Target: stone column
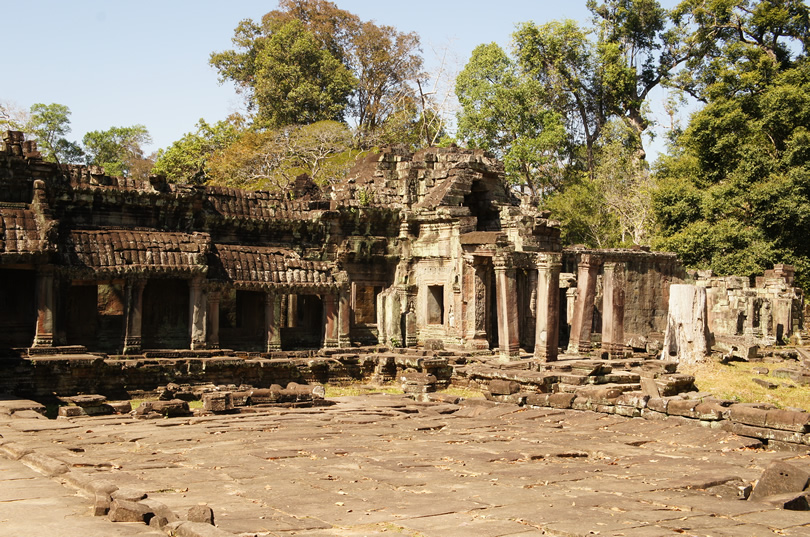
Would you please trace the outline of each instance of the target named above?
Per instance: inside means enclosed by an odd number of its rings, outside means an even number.
[[[508,259],[502,258],[494,258],[493,262],[496,279],[496,293],[498,320],[498,337],[501,360],[517,360],[520,356],[520,347],[518,325],[517,292],[515,277],[515,270],[510,264]]]
[[[347,348],[351,346],[350,336],[351,320],[351,301],[350,290],[348,284],[341,289],[339,294],[338,317],[338,346],[341,348]]]
[[[324,333],[324,347],[329,348],[335,348],[339,346],[338,327],[338,298],[334,293],[324,294],[323,300],[324,306],[324,322],[325,326]]]
[[[623,356],[625,351],[623,326],[624,320],[624,263],[606,262],[604,266],[603,277],[603,308],[602,331],[602,351],[612,358],[619,358]]]
[[[568,349],[569,353],[585,353],[591,351],[591,330],[593,322],[593,314],[597,275],[601,264],[599,257],[583,253],[578,264],[577,275],[577,287]]]
[[[561,269],[561,253],[539,253],[537,261],[537,304],[535,346],[534,353],[536,358],[548,362],[557,360],[558,355],[560,310],[559,305],[559,277]]]
[[[287,327],[295,327],[297,322],[298,302],[298,298],[299,298],[297,294],[289,294],[287,300]]]
[[[405,319],[405,347],[413,347],[417,345],[416,312],[415,314],[416,292],[416,286],[409,286],[405,293],[405,302],[406,312],[404,313]]]
[[[281,337],[280,322],[281,318],[280,303],[280,295],[273,291],[268,291],[265,296],[265,321],[266,343],[266,352],[281,351]]]
[[[211,349],[220,349],[219,332],[219,328],[220,302],[221,296],[219,291],[209,291],[208,296],[208,307],[207,318],[208,322],[207,339],[207,347]]]
[[[146,280],[140,279],[134,280],[126,280],[125,285],[125,333],[123,349],[123,354],[139,354],[142,350],[142,325],[143,303],[143,292],[146,284]]]
[[[37,319],[33,347],[52,347],[54,335],[54,311],[55,303],[54,280],[54,269],[50,266],[43,266],[38,269],[37,274],[36,296],[37,312]]]
[[[207,314],[206,295],[202,288],[203,278],[198,276],[193,278],[189,282],[189,316],[190,338],[190,349],[195,350],[204,349],[206,346],[206,320]]]

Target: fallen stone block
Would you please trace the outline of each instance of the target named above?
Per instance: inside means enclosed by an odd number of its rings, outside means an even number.
[[[717,421],[719,429],[735,434],[752,438],[756,438],[767,441],[770,445],[772,441],[801,445],[804,440],[804,435],[799,433],[768,428],[748,425],[727,420]]]
[[[24,456],[33,452],[30,448],[14,442],[4,442],[0,447],[0,452],[5,453],[6,457],[12,460],[18,460]]]
[[[576,389],[575,393],[579,396],[588,398],[592,403],[601,404],[614,404],[616,400],[624,391],[622,388],[613,386],[587,386]]]
[[[29,467],[51,477],[64,474],[69,471],[68,465],[62,461],[41,453],[31,452],[18,459]]]
[[[553,394],[548,394],[548,402],[547,406],[554,408],[563,409],[571,409],[573,402],[576,398],[576,394],[566,393],[555,393]]]
[[[640,417],[642,413],[642,409],[633,406],[619,405],[615,405],[615,414],[627,417]]]
[[[729,409],[728,417],[731,421],[753,426],[758,427],[766,427],[767,411],[759,408],[755,408],[744,404],[734,404]]]
[[[234,537],[234,534],[220,529],[212,525],[203,523],[184,521],[168,523],[162,530],[171,537]]]
[[[756,501],[761,500],[767,497],[779,494],[803,492],[810,480],[810,473],[799,467],[782,461],[773,461],[764,471],[757,482],[748,500]]]
[[[651,397],[647,402],[647,409],[657,412],[665,414],[667,413],[667,409],[669,402],[669,398]]]
[[[627,392],[624,392],[617,398],[616,403],[618,405],[637,408],[638,409],[646,408],[648,402],[650,398],[650,395],[637,391],[631,391]]]
[[[249,391],[239,391],[231,393],[231,401],[234,407],[242,407],[250,405],[250,396],[251,392]]]
[[[756,384],[760,386],[770,390],[777,389],[779,385],[769,381],[765,379],[757,378],[753,378],[752,381]]]
[[[510,395],[520,391],[520,384],[515,381],[496,379],[494,379],[489,382],[489,392],[493,395]]]
[[[111,522],[138,522],[148,524],[154,513],[146,505],[136,502],[131,502],[123,500],[112,500],[108,515]]]
[[[147,497],[147,493],[139,489],[128,487],[119,488],[110,494],[112,499],[117,500],[123,500],[133,502],[137,502],[146,498]]]
[[[673,398],[668,402],[666,413],[672,416],[680,416],[690,418],[698,418],[695,409],[701,402],[698,400],[688,400]]]
[[[210,506],[202,504],[204,505],[197,505],[192,507],[188,510],[187,517],[188,521],[214,525],[214,513]]]
[[[116,402],[108,402],[107,405],[112,409],[114,413],[121,414],[127,414],[132,411],[132,407],[130,401],[120,401]]]
[[[202,395],[203,409],[210,412],[226,412],[234,409],[231,397],[231,393],[227,392],[217,392],[215,393],[207,393]]]
[[[85,411],[82,407],[76,406],[61,406],[58,410],[57,417],[78,417],[87,415]]]
[[[810,413],[785,410],[766,410],[765,425],[770,428],[799,432],[806,432],[810,431]]]
[[[714,421],[726,419],[728,412],[728,408],[717,402],[713,401],[704,401],[697,405],[694,410],[696,419]]]
[[[760,500],[764,502],[786,510],[805,511],[810,511],[810,492],[804,491],[806,492],[778,494],[766,497]]]
[[[94,497],[94,502],[93,506],[92,511],[93,516],[107,516],[110,510],[112,500],[109,494],[103,493],[96,493]]]
[[[144,416],[153,412],[168,417],[187,416],[191,414],[188,403],[182,400],[176,399],[168,401],[147,401],[142,403],[135,411],[136,416]]]
[[[770,370],[766,367],[754,367],[753,369],[752,367],[752,372],[759,375],[768,375]]]
[[[167,506],[161,502],[150,498],[147,498],[139,502],[148,507],[154,514],[153,518],[149,522],[150,526],[154,527],[161,528],[172,522],[179,521],[179,517]]]

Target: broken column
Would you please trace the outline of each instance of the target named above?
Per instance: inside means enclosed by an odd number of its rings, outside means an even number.
[[[347,284],[340,289],[338,312],[338,346],[341,348],[345,348],[350,347],[350,326],[351,312],[350,291]]]
[[[624,318],[625,284],[624,263],[614,262],[604,262],[603,282],[602,352],[612,358],[620,358],[624,356],[625,349],[624,338]]]
[[[706,318],[706,288],[685,284],[671,284],[670,290],[669,306],[667,320],[667,327],[664,340],[664,349],[661,356],[662,360],[670,360],[674,359],[686,363],[696,363],[701,361],[709,354],[710,346],[708,341],[709,333]]]
[[[561,267],[561,253],[539,253],[537,259],[537,306],[535,344],[534,354],[536,358],[546,361],[556,361],[558,356],[559,330],[559,318],[560,314],[559,301],[559,278]]]
[[[496,291],[498,322],[498,337],[501,359],[508,360],[515,360],[520,358],[520,347],[518,326],[517,293],[515,277],[515,271],[508,258],[499,256],[493,259],[496,281]]]
[[[281,350],[280,325],[280,297],[275,291],[268,291],[265,296],[265,321],[266,343],[266,351],[271,352]]]
[[[137,279],[135,280],[127,280],[125,286],[125,333],[123,350],[123,354],[136,354],[141,352],[142,348],[142,324],[143,302],[143,292],[147,281],[143,279]]]
[[[37,319],[35,335],[32,347],[53,347],[55,294],[54,291],[54,272],[53,267],[47,266],[42,266],[37,272],[36,300],[37,306]]]
[[[580,258],[577,269],[577,279],[576,298],[574,304],[568,352],[575,353],[585,353],[591,350],[591,332],[593,321],[594,300],[596,293],[596,284],[597,276],[602,260],[597,256],[589,254],[583,254]]]
[[[207,312],[206,297],[202,287],[203,278],[198,276],[191,279],[189,283],[189,317],[190,339],[190,347],[192,350],[203,349],[206,347],[206,316]]]
[[[219,291],[209,291],[208,295],[207,330],[207,347],[211,349],[219,349],[220,345],[219,338],[219,324],[220,304],[221,296]]]
[[[339,343],[338,332],[338,297],[333,293],[328,293],[323,296],[324,308],[324,322],[325,326],[324,337],[324,347],[329,348],[337,348]]]

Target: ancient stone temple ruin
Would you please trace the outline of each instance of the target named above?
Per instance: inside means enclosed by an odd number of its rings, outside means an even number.
[[[343,182],[323,189],[301,176],[288,191],[273,193],[168,183],[158,176],[145,181],[106,176],[100,167],[62,166],[42,161],[34,143],[13,131],[5,133],[0,155],[0,348],[80,347],[108,354],[139,354],[145,349],[227,349],[250,352],[376,344],[399,347],[429,344],[461,349],[497,349],[504,360],[518,358],[522,351],[552,362],[561,348],[580,353],[598,349],[614,358],[628,351],[656,349],[665,334],[669,284],[682,282],[686,276],[674,255],[640,250],[561,249],[558,225],[548,214],[522,203],[506,185],[502,165],[482,151],[435,147],[414,153],[389,148],[358,163]],[[710,318],[722,333],[745,329],[762,335],[764,324],[753,319],[773,303],[772,315],[795,314],[795,290],[775,293],[773,302],[763,294],[730,322],[711,308],[723,301],[743,304],[733,291],[747,286],[717,280],[702,285],[726,290],[710,301]],[[783,339],[797,326],[784,321],[764,334]],[[784,285],[793,285],[778,269]]]

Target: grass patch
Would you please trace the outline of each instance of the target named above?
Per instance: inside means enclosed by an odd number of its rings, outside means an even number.
[[[357,396],[377,393],[402,395],[403,391],[398,384],[393,382],[380,385],[361,384],[359,383],[344,385],[333,385],[325,384],[325,397],[330,398],[348,396]],[[467,399],[483,398],[485,396],[480,391],[459,387],[452,386],[442,390],[437,390],[437,393],[450,395]]]
[[[708,392],[718,397],[744,403],[764,402],[773,404],[780,408],[792,407],[810,411],[810,387],[799,386],[789,378],[778,378],[771,375],[774,369],[790,367],[790,363],[780,364],[770,364],[759,362],[732,362],[725,364],[711,360],[701,364],[688,365],[684,364],[679,365],[679,372],[695,376],[695,383],[700,391]],[[770,390],[753,382],[755,377],[766,379],[780,387]],[[753,372],[754,367],[766,367],[770,370],[768,375],[759,375]]]
[[[437,391],[438,393],[442,393],[466,399],[483,399],[484,395],[481,391],[463,387],[450,386],[446,389]]]

